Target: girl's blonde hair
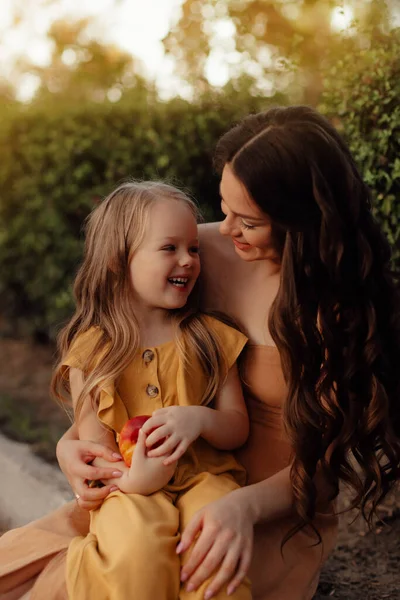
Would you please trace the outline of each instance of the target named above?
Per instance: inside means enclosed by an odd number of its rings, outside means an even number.
[[[182,191],[166,183],[143,181],[129,181],[119,186],[89,215],[86,225],[86,237],[83,261],[75,279],[74,290],[76,309],[72,318],[59,334],[58,345],[60,360],[54,371],[50,389],[56,398],[66,402],[70,396],[69,379],[65,377],[63,362],[76,338],[95,327],[98,331],[93,348],[87,356],[80,357],[85,380],[84,386],[75,406],[75,416],[78,420],[85,397],[91,397],[94,407],[97,402],[100,388],[107,383],[116,382],[133,359],[140,346],[139,325],[132,308],[129,263],[143,239],[151,208],[159,199],[183,202],[190,209],[196,221],[200,221],[200,213],[195,203]],[[202,402],[208,402],[213,398],[221,383],[221,378],[226,366],[223,349],[217,337],[208,329],[203,315],[198,312],[198,288],[197,283],[184,308],[170,312],[177,325],[177,346],[186,366],[188,366],[186,347],[193,347],[207,378],[208,383]]]

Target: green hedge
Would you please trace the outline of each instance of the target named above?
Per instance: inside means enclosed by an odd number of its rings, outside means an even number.
[[[183,186],[199,199],[206,217],[213,218],[217,197],[217,179],[212,175],[211,158],[217,138],[243,115],[265,108],[273,101],[246,97],[243,91],[235,97],[232,92],[191,104],[182,101],[159,103],[151,96],[146,104],[126,100],[116,104],[45,107],[29,107],[0,122],[0,328],[27,333],[42,332],[53,337],[55,327],[68,317],[72,309],[71,283],[81,258],[82,246],[81,227],[84,219],[94,205],[120,181],[128,177],[167,179]],[[375,213],[393,246],[395,266],[400,267],[400,153],[400,36],[397,30],[361,51],[355,49],[350,38],[343,46],[343,54],[327,74],[324,93],[320,108],[345,135],[367,182],[373,190]]]
[[[400,272],[400,28],[387,35],[372,39],[364,49],[357,48],[351,39],[344,43],[342,57],[334,61],[326,76],[324,93],[322,99],[320,110],[330,117],[339,130],[343,133],[357,162],[361,169],[364,179],[373,191],[373,211],[383,228],[393,248],[393,266],[396,271]],[[364,39],[368,39],[367,31]]]
[[[206,217],[213,218],[218,183],[212,172],[211,159],[216,140],[232,123],[248,112],[266,107],[266,103],[250,98],[244,103],[224,103],[217,97],[192,106],[181,100],[165,104],[155,102],[137,107],[130,103],[32,108],[22,111],[0,130],[0,307],[4,324],[21,333],[42,332],[53,337],[53,328],[65,319],[72,310],[71,283],[81,258],[82,242],[81,228],[85,217],[99,200],[112,190],[118,182],[128,177],[165,179],[182,185],[200,201]]]

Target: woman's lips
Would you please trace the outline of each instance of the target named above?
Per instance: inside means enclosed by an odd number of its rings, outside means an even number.
[[[251,247],[251,245],[247,243],[244,243],[240,242],[234,238],[232,238],[233,242],[237,248],[244,251],[250,249]]]

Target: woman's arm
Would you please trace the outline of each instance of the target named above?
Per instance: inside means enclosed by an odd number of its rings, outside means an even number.
[[[219,567],[209,589],[215,594],[220,588],[228,583],[228,592],[232,593],[244,578],[250,565],[252,554],[253,528],[255,524],[271,522],[294,514],[294,499],[290,476],[291,467],[288,466],[267,479],[234,491],[223,498],[206,506],[195,514],[183,533],[177,552],[182,552],[194,544],[189,560],[182,569],[181,578],[195,589],[208,578]],[[322,472],[318,470],[314,480],[318,491],[318,510],[325,511],[332,499],[333,490],[326,480]]]
[[[249,568],[252,556],[253,528],[256,523],[272,521],[291,514],[293,507],[293,498],[290,480],[290,466],[263,481],[237,490],[206,506],[195,514],[183,533],[176,552],[181,553],[194,544],[188,561],[182,569],[181,580],[187,582],[187,589],[195,590],[218,569],[207,591],[215,595],[224,585],[228,584],[228,593],[233,593],[245,576]]]
[[[113,489],[117,489],[114,483],[101,488],[88,488],[88,480],[99,480],[104,481],[113,478],[121,477],[122,473],[114,463],[121,461],[121,456],[102,444],[89,441],[79,441],[76,424],[73,424],[60,439],[57,445],[56,452],[59,465],[75,494],[80,497],[76,499],[80,507],[86,510],[93,510],[98,507]],[[109,466],[94,466],[93,462],[98,457],[104,459]]]

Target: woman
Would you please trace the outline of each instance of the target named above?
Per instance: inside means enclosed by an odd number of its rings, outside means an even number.
[[[211,591],[236,587],[248,570],[255,600],[303,600],[313,598],[322,564],[335,545],[337,525],[333,502],[341,479],[354,487],[354,505],[361,507],[367,519],[398,477],[400,461],[399,382],[397,363],[400,347],[399,305],[389,267],[390,250],[370,212],[369,194],[342,139],[327,121],[309,107],[275,108],[247,118],[221,138],[216,150],[216,166],[221,174],[221,206],[226,220],[202,227],[202,267],[206,276],[204,308],[223,311],[235,319],[250,340],[242,365],[242,378],[251,424],[249,441],[238,454],[248,473],[248,486],[232,493],[197,513],[182,536],[181,547],[193,545],[191,557],[182,572],[182,581],[195,588],[215,570]],[[17,566],[6,571],[9,590],[19,583],[32,590],[31,599],[44,597],[39,590],[54,589],[54,597],[62,598],[64,553],[72,536],[88,527],[84,511],[69,506],[30,526],[30,539],[46,540],[47,554],[38,549],[22,559],[18,538],[28,539],[26,528],[20,533],[11,532],[8,549],[13,540]],[[88,442],[77,442],[73,428],[59,444],[58,457],[82,508],[93,508],[107,495],[109,488],[90,490],[82,479],[110,477],[115,468],[106,470],[85,464],[100,453],[111,461],[110,453]]]

